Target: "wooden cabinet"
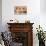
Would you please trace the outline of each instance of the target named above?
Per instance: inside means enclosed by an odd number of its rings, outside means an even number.
[[[34,24],[32,23],[8,23],[9,27],[8,26],[9,30],[10,31],[11,31],[13,39],[15,40],[12,40],[19,43],[23,43],[23,45],[21,46],[33,46],[33,30],[31,29],[33,29],[32,25]]]

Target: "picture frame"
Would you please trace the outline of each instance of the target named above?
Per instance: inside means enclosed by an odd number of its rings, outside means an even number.
[[[14,9],[14,14],[23,15],[23,14],[27,14],[27,7],[25,6],[15,6]]]

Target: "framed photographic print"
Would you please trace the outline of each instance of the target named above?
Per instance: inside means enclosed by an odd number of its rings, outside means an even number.
[[[27,14],[27,7],[25,6],[15,6],[14,10],[14,14],[22,14],[20,15],[24,14]]]

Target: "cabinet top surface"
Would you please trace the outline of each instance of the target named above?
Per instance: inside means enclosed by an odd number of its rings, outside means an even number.
[[[23,24],[21,25],[25,24],[29,24],[33,25],[35,23],[6,23],[9,25],[20,24],[18,25]]]

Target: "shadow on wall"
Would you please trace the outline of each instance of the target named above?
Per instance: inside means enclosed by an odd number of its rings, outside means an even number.
[[[41,13],[45,13],[46,15],[46,0],[40,0],[40,9]]]
[[[0,31],[2,31],[2,0],[0,0]]]

